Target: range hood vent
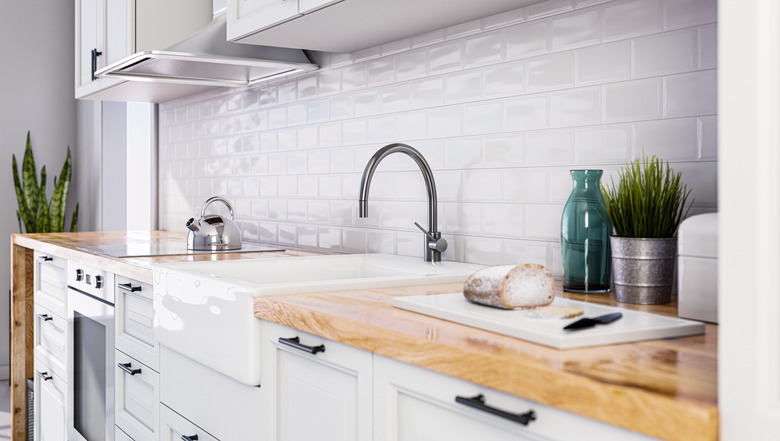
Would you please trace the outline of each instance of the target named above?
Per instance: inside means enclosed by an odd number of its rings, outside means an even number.
[[[169,83],[199,86],[244,86],[253,85],[284,77],[318,69],[317,65],[311,63],[303,50],[233,43],[226,40],[226,24],[225,13],[217,16],[202,30],[181,42],[163,50],[142,51],[125,58],[96,72],[97,77],[121,78],[126,80],[156,83]]]

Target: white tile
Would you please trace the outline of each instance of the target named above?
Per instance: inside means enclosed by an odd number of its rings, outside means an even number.
[[[302,127],[297,129],[297,147],[303,149],[315,148],[318,144],[318,130],[316,126],[309,126],[307,127]]]
[[[396,116],[396,138],[403,140],[407,140],[425,138],[427,131],[427,113],[423,111],[418,111],[416,112],[409,112],[398,114]]]
[[[369,86],[389,83],[393,81],[395,76],[394,61],[393,57],[387,57],[371,61],[367,64],[368,78],[368,84]]]
[[[318,195],[318,177],[311,175],[302,175],[298,177],[298,196],[303,197],[316,198]]]
[[[624,163],[630,156],[631,146],[629,125],[605,125],[603,126],[577,129],[575,132],[575,163],[581,164]]]
[[[677,75],[664,78],[666,95],[665,99],[666,105],[666,117],[713,115],[717,113],[717,70],[708,70],[693,73]]]
[[[287,122],[287,109],[284,107],[277,107],[275,108],[269,109],[268,116],[269,114],[269,127],[273,128],[277,128],[286,126]]]
[[[463,139],[454,139],[447,142],[445,150],[445,167],[452,169],[456,169],[473,168],[477,166],[481,163],[481,144],[478,138],[467,138]]]
[[[573,135],[571,131],[555,131],[551,132],[541,132],[527,133],[525,140],[525,162],[530,165],[537,164],[564,164],[571,163],[573,155],[572,151],[573,147]]]
[[[388,86],[380,90],[381,100],[382,112],[386,113],[400,111],[409,109],[411,106],[411,86],[408,82],[396,85]]]
[[[502,263],[502,242],[500,239],[480,238],[474,238],[468,237],[464,239],[464,262],[486,265],[494,265]]]
[[[574,82],[574,52],[564,52],[538,57],[527,61],[527,81],[528,91],[532,92],[555,89],[572,86]]]
[[[446,170],[442,170],[434,173],[438,196],[438,200],[441,202],[451,202],[463,200],[462,195],[465,191],[463,184],[463,172],[459,170],[454,170],[450,171]]]
[[[271,86],[269,87],[258,90],[258,100],[261,107],[265,107],[272,106],[278,104],[278,90],[277,86]]]
[[[303,151],[295,151],[287,153],[287,173],[294,174],[305,174],[307,171],[307,152]]]
[[[502,33],[495,31],[482,34],[478,36],[467,39],[465,45],[465,52],[464,63],[466,67],[470,67],[501,62],[502,48]]]
[[[568,92],[551,94],[550,99],[550,127],[561,127],[597,124],[601,122],[601,91],[597,88],[592,89],[583,89]]]
[[[342,139],[342,125],[339,123],[332,123],[330,124],[323,124],[319,126],[319,145],[323,147],[328,147],[337,146],[341,145]]]
[[[444,79],[440,77],[437,78],[422,80],[415,82],[412,89],[413,93],[413,106],[416,108],[424,108],[436,106],[444,104],[445,100],[445,94]]]
[[[387,116],[383,116],[371,118],[368,123],[368,140],[371,142],[387,142],[392,141],[395,137],[395,118],[391,115]]]
[[[368,47],[370,48],[357,51],[350,54],[351,57],[355,63],[372,60],[378,58],[381,54],[381,46]]]
[[[317,96],[318,92],[318,87],[317,78],[316,74],[311,76],[305,77],[297,81],[297,99],[300,100],[312,98]]]
[[[509,100],[504,103],[504,126],[506,131],[520,131],[537,129],[547,127],[547,98],[543,97],[535,97],[531,98],[522,98]]]
[[[685,118],[683,119],[675,119],[637,123],[633,125],[634,144],[637,155],[655,155],[665,160],[698,160],[698,120],[694,118]]]
[[[289,150],[294,150],[297,146],[297,129],[286,129],[277,132],[277,151]]]
[[[717,19],[717,0],[665,0],[664,17],[664,21],[666,29],[673,29],[709,23],[714,23]]]
[[[718,190],[717,162],[675,163],[671,164],[673,171],[681,173],[681,181],[685,184],[692,190],[691,196],[694,200],[693,205],[699,207],[717,207]]]
[[[488,101],[464,106],[463,119],[463,132],[468,135],[499,132],[501,127],[501,118],[502,110],[500,102],[490,102]]]
[[[341,250],[341,228],[327,227],[320,226],[318,229],[318,238],[319,248],[324,250],[337,251]]]
[[[448,203],[446,204],[441,204],[441,208],[440,213],[442,217],[439,222],[443,230],[449,234],[479,234],[482,222],[482,215],[481,204],[467,203],[454,204]]]
[[[310,123],[316,123],[320,122],[325,121],[329,118],[329,110],[330,102],[327,100],[319,100],[307,103],[307,113],[306,120]]]
[[[342,229],[342,247],[344,251],[355,253],[366,253],[366,242],[367,232],[362,230],[348,229]]]
[[[296,197],[298,192],[297,189],[297,176],[279,176],[278,179],[278,196],[285,198]]]
[[[573,181],[570,171],[575,167],[565,167],[557,168],[558,167],[549,169],[550,193],[550,202],[565,204],[569,196],[573,187]]]
[[[279,243],[284,244],[293,245],[297,245],[297,229],[296,225],[292,224],[284,224],[280,223],[277,227],[278,227],[278,239]]]
[[[502,176],[494,170],[467,170],[464,174],[464,200],[472,202],[491,201],[498,201],[502,200]]]
[[[396,73],[398,81],[424,76],[426,72],[427,56],[427,51],[426,47],[425,48],[413,50],[396,55]]]
[[[317,241],[318,237],[318,230],[316,226],[311,226],[299,225],[297,233],[297,245],[305,247],[316,247],[318,243]]]
[[[308,173],[322,173],[330,171],[330,151],[323,149],[318,149],[314,150],[309,150],[307,153],[307,157]]]
[[[448,137],[457,136],[462,133],[462,108],[455,106],[448,107],[439,107],[428,110],[428,135],[431,137]]]
[[[696,29],[687,29],[679,31],[669,32],[642,38],[634,39],[634,78],[672,74],[696,70],[698,63],[698,38]]]
[[[482,232],[489,236],[516,237],[514,238],[524,237],[525,208],[519,204],[482,204]]]
[[[347,91],[359,88],[365,87],[368,80],[367,70],[365,65],[353,65],[355,66],[345,67],[342,71],[342,90]]]
[[[381,52],[382,56],[393,55],[391,54],[402,53],[408,51],[411,47],[411,39],[403,39],[381,45]]]
[[[375,115],[381,113],[382,98],[378,89],[372,89],[357,93],[354,95],[355,115],[358,116],[366,116]]]
[[[431,45],[440,42],[444,40],[444,30],[438,30],[415,36],[412,39],[412,47],[415,48]]]
[[[279,103],[287,103],[294,102],[297,98],[297,85],[295,81],[291,81],[279,85],[277,95]]]
[[[425,197],[427,193],[425,182],[421,173],[417,170],[409,172],[399,172],[394,175],[398,179],[394,179],[395,191],[391,197],[396,197],[400,199],[415,200],[419,200]]]
[[[535,21],[515,25],[505,30],[506,48],[506,59],[524,58],[544,54],[548,52],[547,39],[548,41],[548,22],[544,21]]]
[[[285,200],[281,199],[273,199],[268,201],[268,218],[272,220],[282,220],[286,219],[287,213],[287,204]]]
[[[617,122],[637,120],[656,119],[662,117],[661,95],[662,85],[660,79],[647,79],[643,80],[612,84],[605,86],[605,122]]]
[[[511,202],[521,202],[525,203],[534,202],[547,202],[549,198],[548,171],[544,168],[520,168],[504,170],[503,174],[504,190],[505,200]]]
[[[527,8],[518,8],[502,13],[487,17],[482,20],[485,29],[489,29],[503,27],[523,22],[526,16]]]
[[[342,193],[342,177],[339,175],[324,175],[319,177],[319,191],[320,197],[331,198],[340,197]]]
[[[483,88],[485,98],[519,95],[524,91],[524,79],[525,65],[523,61],[517,62],[504,63],[486,67],[483,69],[484,75],[484,84]]]
[[[483,138],[482,145],[484,157],[483,163],[485,166],[502,167],[511,167],[521,165],[523,161],[523,137],[520,135],[498,135]]]
[[[471,71],[460,72],[455,74],[451,74],[446,77],[446,98],[448,103],[454,103],[477,100],[481,97],[482,85],[482,78],[480,70],[469,70]]]
[[[368,138],[368,120],[351,120],[342,124],[342,138],[341,143],[344,145],[355,145],[367,142]]]
[[[471,21],[451,26],[445,29],[445,39],[450,40],[475,34],[481,31],[481,24],[479,20],[473,20]]]
[[[526,208],[526,238],[550,240],[559,240],[561,231],[560,226],[563,207],[562,205],[528,205]]]
[[[326,96],[341,92],[342,72],[340,69],[329,69],[327,70],[322,70],[318,72],[319,96]]]
[[[289,199],[287,202],[287,219],[290,221],[305,221],[307,217],[307,202],[303,200],[293,199]]]
[[[572,10],[572,4],[570,0],[548,0],[532,4],[527,7],[528,11],[528,19],[530,20],[553,15],[564,13]]]
[[[429,74],[436,74],[456,70],[461,68],[461,62],[463,55],[462,42],[456,41],[453,43],[445,43],[429,49],[428,68]]]
[[[269,172],[273,174],[282,174],[286,173],[287,168],[286,163],[286,153],[272,153],[268,155],[269,161]]]
[[[558,17],[553,18],[550,23],[551,43],[553,49],[556,50],[573,47],[579,47],[587,45],[599,44],[601,37],[601,15],[599,9],[589,9],[584,11],[568,14]]]
[[[705,116],[699,118],[700,136],[700,154],[699,159],[703,159],[716,160],[718,156],[718,122],[716,116]]]
[[[530,263],[543,265],[549,268],[550,264],[547,260],[547,253],[548,245],[544,242],[521,240],[506,240],[504,243],[504,248],[503,263],[512,264],[521,264]]]
[[[615,2],[605,6],[604,15],[604,36],[605,40],[611,40],[640,35],[646,35],[657,32],[662,30],[662,21],[663,23],[661,0],[634,0],[632,1]]]
[[[423,247],[424,245],[423,241],[418,234],[408,233],[399,233],[397,235],[397,249],[398,255],[422,258],[424,251]]]
[[[357,203],[353,201],[331,201],[329,218],[331,223],[345,226],[353,224],[353,219],[355,219],[357,215],[356,211]]]
[[[355,112],[354,99],[354,95],[346,95],[332,98],[330,101],[330,117],[333,119],[337,119],[348,118],[354,116]]]
[[[717,67],[717,25],[713,24],[714,25],[703,26],[699,28],[699,47],[700,69],[712,69]]]
[[[375,204],[374,210],[379,213],[380,225],[382,229],[403,229],[407,228],[412,224],[411,219],[413,218],[410,214],[410,203],[405,202],[387,201],[382,201],[381,204]]]
[[[336,173],[343,172],[351,172],[354,168],[354,158],[353,149],[349,148],[343,148],[341,149],[335,149],[331,150],[331,171]]]
[[[260,181],[259,177],[251,177],[243,179],[243,185],[242,196],[248,197],[250,198],[259,196],[260,185]]]
[[[396,254],[396,237],[394,232],[376,231],[368,231],[366,238],[366,251],[369,253],[375,253]]]
[[[259,222],[259,240],[261,241],[274,243],[278,242],[277,228],[277,224],[274,222]]]
[[[583,84],[620,81],[629,79],[631,75],[631,45],[629,41],[619,41],[613,43],[605,44],[581,49],[577,51],[577,84]]]

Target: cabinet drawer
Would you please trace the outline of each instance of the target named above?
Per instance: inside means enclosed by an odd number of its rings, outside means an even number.
[[[45,254],[35,251],[35,277],[34,281],[35,297],[35,303],[39,303],[49,309],[49,311],[63,318],[67,317],[67,291],[66,268],[67,261],[64,259]]]
[[[51,312],[51,311],[40,304],[36,303],[34,307],[34,353],[35,361],[43,363],[48,369],[61,378],[66,378],[68,329],[67,322],[64,318]]]
[[[41,362],[36,360],[35,364],[34,409],[34,437],[36,441],[64,441],[66,437],[66,403],[67,383],[60,377],[53,373]]]
[[[115,291],[115,344],[116,348],[140,361],[155,370],[159,370],[159,350],[153,335],[153,325],[154,313],[152,299],[154,288],[150,285],[117,275],[115,279],[116,284]]]
[[[136,441],[156,441],[159,427],[159,373],[126,354],[117,350],[114,355],[117,366],[115,372],[115,424]]]
[[[114,435],[115,437],[114,441],[134,441],[132,438],[118,427],[115,426],[115,433]]]
[[[201,441],[217,441],[219,440],[202,429],[170,409],[166,405],[161,405],[160,420],[160,441],[181,441],[187,439]]]
[[[429,439],[484,439],[494,441],[513,441],[522,440],[545,441],[559,441],[579,439],[590,439],[622,441],[647,441],[655,439],[644,435],[504,393],[459,379],[377,355],[374,359],[375,375],[374,395],[376,400],[374,441]],[[509,414],[520,415],[533,410],[535,418],[526,425],[511,419]],[[475,407],[456,401],[457,396],[463,399],[473,399],[481,395],[484,403],[477,402]]]

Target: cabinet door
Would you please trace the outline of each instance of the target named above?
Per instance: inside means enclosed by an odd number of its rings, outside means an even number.
[[[269,396],[270,430],[269,439],[284,441],[294,441],[310,439],[342,441],[361,441],[371,439],[372,394],[371,389],[371,353],[269,322],[263,322],[262,365],[261,389],[267,389]]]
[[[76,0],[76,41],[75,45],[76,57],[76,89],[91,83],[93,80],[92,76],[93,58],[92,54],[93,50],[102,53],[105,49],[103,42],[103,4],[102,0]],[[96,68],[102,67],[103,60],[99,55],[96,59]]]
[[[120,276],[115,276],[115,345],[117,349],[135,358],[155,370],[159,370],[159,348],[154,338],[153,329],[154,310],[152,301],[153,297],[153,286]]]
[[[43,363],[53,374],[57,375],[61,378],[67,378],[66,368],[67,364],[67,332],[68,328],[66,319],[54,314],[49,310],[36,302],[34,309],[34,353],[35,361]]]
[[[65,259],[60,258],[35,251],[35,276],[34,280],[35,298],[35,303],[40,304],[53,313],[63,318],[67,317],[67,281],[65,272],[67,263]]]
[[[126,433],[136,441],[156,441],[159,428],[159,373],[126,354],[117,350],[114,355],[117,366],[115,373],[115,422],[117,427]]]
[[[64,441],[66,437],[66,399],[67,383],[48,369],[41,362],[35,362],[35,368],[36,374],[34,390],[34,441]]]
[[[166,405],[161,405],[160,420],[160,441],[190,441],[194,440],[201,441],[219,441],[214,437],[180,415],[170,409]]]
[[[298,0],[228,0],[227,9],[227,38],[232,41],[241,37],[292,19],[299,16]]]
[[[522,440],[545,441],[562,441],[580,439],[591,439],[621,441],[649,441],[653,438],[544,405],[526,400],[456,378],[380,356],[374,356],[375,390],[375,421],[374,441],[478,439],[494,441],[515,441]],[[534,418],[525,425],[519,421],[519,416],[527,413],[533,411]]]

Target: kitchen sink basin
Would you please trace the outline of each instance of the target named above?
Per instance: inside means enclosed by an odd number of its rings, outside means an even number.
[[[425,262],[419,258],[377,254],[359,254],[224,261],[188,262],[153,265],[154,281],[155,336],[159,342],[245,384],[260,385],[260,321],[253,315],[253,299],[258,296],[374,288],[456,282],[464,282],[469,275],[482,267],[477,265],[454,262]]]

